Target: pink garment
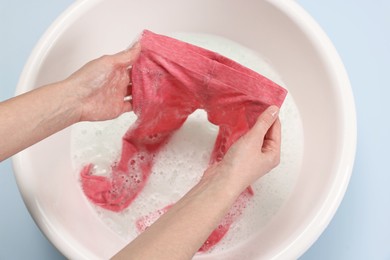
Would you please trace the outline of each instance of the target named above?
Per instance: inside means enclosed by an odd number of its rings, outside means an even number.
[[[92,165],[87,165],[81,172],[82,187],[86,196],[95,204],[113,211],[120,211],[129,206],[144,187],[150,174],[154,157],[163,146],[167,143],[174,132],[181,127],[189,115],[197,109],[203,109],[207,112],[209,122],[219,126],[219,131],[210,160],[210,164],[221,160],[231,145],[251,128],[260,114],[270,105],[282,106],[287,91],[263,76],[221,55],[169,37],[158,35],[146,30],[140,39],[141,47],[141,54],[131,69],[133,105],[134,112],[138,117],[137,121],[129,129],[123,138],[122,154],[119,162],[112,165],[112,173],[110,178],[92,175],[91,170]],[[232,221],[224,226],[225,232],[220,232],[222,238]],[[249,187],[245,193],[251,195],[252,191]]]

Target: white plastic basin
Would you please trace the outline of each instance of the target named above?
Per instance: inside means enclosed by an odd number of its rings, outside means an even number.
[[[268,224],[260,230],[254,229],[253,235],[238,247],[217,256],[196,256],[203,259],[291,259],[299,257],[318,237],[332,218],[346,190],[352,170],[355,153],[356,135],[355,108],[349,81],[340,59],[330,41],[312,18],[293,1],[276,0],[272,1],[247,0],[243,1],[227,0],[168,0],[164,1],[152,0],[137,1],[127,0],[85,0],[76,2],[51,26],[34,50],[21,77],[16,93],[26,92],[44,84],[63,79],[86,62],[103,54],[116,52],[127,47],[144,28],[160,33],[181,32],[192,32],[216,34],[240,43],[256,51],[270,61],[287,86],[297,105],[302,119],[304,132],[304,151],[302,168],[292,194]],[[66,129],[14,156],[13,161],[17,181],[27,207],[42,231],[65,256],[71,259],[107,259],[124,246],[125,242],[102,223],[91,209],[85,206],[86,201],[74,176],[70,152],[70,130]]]

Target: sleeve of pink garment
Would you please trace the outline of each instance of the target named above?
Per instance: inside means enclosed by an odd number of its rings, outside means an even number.
[[[166,143],[175,131],[181,127],[189,115],[197,109],[203,109],[207,112],[209,121],[219,127],[219,131],[210,160],[210,164],[221,160],[226,152],[233,143],[253,126],[257,118],[268,106],[273,105],[281,106],[287,93],[285,89],[259,74],[229,59],[211,51],[168,37],[156,34],[145,30],[140,40],[141,46],[141,53],[131,70],[132,85],[133,109],[138,118],[123,137],[122,153],[119,162],[113,165],[111,177],[96,176],[91,173],[91,164],[85,167],[81,172],[82,187],[86,196],[96,205],[114,211],[120,211],[126,208],[142,190],[148,180],[153,164],[153,158]],[[201,248],[200,251],[205,251],[214,246],[226,233],[231,225],[241,213],[246,203],[253,194],[251,188],[247,188],[241,195],[226,217]],[[137,227],[142,227],[142,217],[137,223]],[[145,228],[139,228],[140,232]]]

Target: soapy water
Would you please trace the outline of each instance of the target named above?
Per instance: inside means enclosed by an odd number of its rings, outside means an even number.
[[[208,122],[206,112],[198,109],[189,117],[185,123],[172,137],[167,145],[156,155],[150,177],[142,191],[128,208],[119,213],[103,209],[90,203],[99,218],[117,234],[128,241],[134,239],[145,228],[140,221],[146,219],[143,223],[151,224],[163,213],[168,205],[172,205],[190,190],[200,179],[204,171],[207,167],[218,131],[218,127]],[[282,125],[282,144],[280,165],[252,185],[254,195],[248,203],[240,218],[232,224],[228,232],[216,246],[207,253],[220,252],[231,248],[249,238],[255,230],[259,230],[266,225],[288,197],[294,185],[302,163],[303,147],[303,130],[299,112],[292,96],[288,93],[279,115]],[[111,173],[112,163],[120,158],[122,141],[122,137],[128,129],[136,120],[136,116],[132,112],[124,114],[116,119],[103,122],[85,122],[77,124],[72,127],[71,150],[76,179],[80,178],[79,172],[82,167],[89,163],[94,163],[93,173],[97,175],[107,176]],[[170,35],[176,38],[222,54],[267,77],[282,86],[288,89],[280,77],[271,66],[255,52],[227,39],[211,35],[181,33]],[[139,154],[135,160],[142,160],[143,155]],[[137,165],[139,161],[129,162]],[[158,137],[151,136],[151,140]]]

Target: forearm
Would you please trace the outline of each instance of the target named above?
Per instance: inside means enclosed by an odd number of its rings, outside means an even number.
[[[45,86],[0,103],[0,159],[1,161],[9,157],[52,134],[63,129],[79,120],[79,112],[77,109],[77,105],[75,94],[67,88],[65,81]]]
[[[79,121],[97,121],[113,119],[125,112],[131,111],[132,107],[130,102],[124,102],[124,97],[129,96],[129,67],[137,57],[140,51],[140,46],[136,45],[132,48],[113,55],[106,55],[88,63],[63,81],[45,86],[0,103],[0,161],[5,159],[47,137]]]
[[[211,174],[204,178],[180,200],[166,213],[162,216],[151,226],[112,259],[191,259],[202,245],[213,230],[217,227],[221,220],[226,214],[244,187],[239,187],[230,176],[223,172],[219,171]]]

